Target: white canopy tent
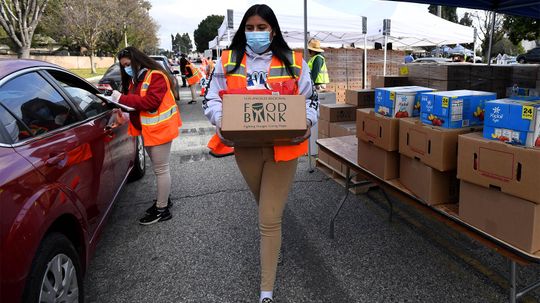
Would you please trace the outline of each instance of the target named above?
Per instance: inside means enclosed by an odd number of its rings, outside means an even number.
[[[382,33],[384,19],[391,19],[391,28],[388,40],[396,48],[407,48],[419,46],[427,46],[462,43],[470,43],[474,41],[474,29],[445,20],[429,13],[425,5],[371,0],[359,1],[358,6],[350,8],[356,15],[343,13],[324,6],[312,0],[307,0],[307,19],[309,36],[319,39],[324,47],[338,47],[347,44],[363,42],[364,38],[362,31],[362,16],[367,16],[367,40],[372,48],[374,42],[384,43],[384,37]],[[302,1],[294,1],[276,0],[269,3],[275,12],[286,40],[292,47],[303,47],[304,39],[303,23],[304,19]],[[227,15],[219,30],[216,38],[208,44],[210,48],[217,48],[219,39],[219,46],[224,47],[228,46],[240,23],[246,9],[233,11],[232,18],[233,29],[226,28],[229,23]]]

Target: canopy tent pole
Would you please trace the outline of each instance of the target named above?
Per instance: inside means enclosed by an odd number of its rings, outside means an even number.
[[[362,32],[364,36],[364,49],[363,76],[363,89],[367,89],[367,17],[362,16],[362,23],[363,29],[362,27]]]
[[[491,64],[491,54],[493,38],[495,28],[496,12],[494,11],[492,11],[492,17],[491,24],[490,35],[488,51],[488,66],[492,65]]]
[[[307,0],[304,0],[304,58],[307,59],[308,57],[308,47],[307,49],[308,44],[308,40],[307,19]],[[309,173],[315,172],[312,163],[312,156],[311,152],[312,148],[311,143],[311,141],[308,137],[308,159]],[[313,131],[313,125],[312,127],[311,131],[312,129]]]
[[[383,25],[384,45],[384,57],[383,64],[384,62],[383,71],[383,76],[386,76],[387,55],[387,49],[388,37],[390,34],[390,28],[391,20],[389,19],[384,19],[383,21]]]
[[[386,72],[387,56],[387,41],[388,43],[387,35],[384,35],[384,51],[383,68],[383,76],[386,76]]]
[[[473,49],[473,64],[476,64],[476,50],[477,44],[476,46],[477,38],[477,30],[475,26],[474,28],[474,32]]]

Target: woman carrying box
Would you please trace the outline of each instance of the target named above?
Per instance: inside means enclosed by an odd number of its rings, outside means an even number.
[[[231,146],[235,145],[221,136],[222,102],[220,95],[230,90],[236,91],[246,89],[246,94],[249,94],[249,88],[264,88],[281,87],[284,82],[291,81],[295,83],[287,94],[300,94],[305,96],[306,102],[307,130],[304,136],[292,139],[295,145],[266,147],[235,147],[234,155],[239,168],[258,205],[259,227],[260,234],[261,292],[259,302],[269,303],[273,302],[273,291],[281,242],[281,221],[288,193],[294,178],[299,157],[307,153],[308,149],[307,139],[310,135],[310,127],[317,122],[318,98],[313,89],[309,68],[299,52],[292,51],[283,38],[276,16],[270,7],[263,5],[254,5],[247,10],[228,50],[223,51],[221,58],[217,60],[214,70],[210,78],[203,106],[206,116],[216,127],[216,135],[212,141]],[[219,149],[214,143],[212,148]]]

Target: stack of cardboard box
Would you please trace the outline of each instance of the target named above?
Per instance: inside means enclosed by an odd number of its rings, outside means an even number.
[[[459,136],[459,144],[457,173],[461,183],[459,212],[459,216],[466,222],[501,240],[528,252],[533,253],[540,251],[540,192],[538,180],[540,180],[540,149],[512,145],[502,142],[483,138],[482,133],[472,133]]]
[[[346,104],[320,104],[320,114],[318,124],[318,138],[327,138],[356,135],[356,109],[360,108],[373,106],[374,98],[374,90],[346,90]],[[338,160],[323,151],[319,151],[318,158],[324,165],[341,174],[345,174],[346,170],[346,166],[342,165]]]

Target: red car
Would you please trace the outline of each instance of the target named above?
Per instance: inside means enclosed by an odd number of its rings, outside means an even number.
[[[115,199],[126,181],[141,178],[145,172],[145,157],[142,140],[127,135],[128,116],[96,96],[99,92],[94,86],[60,67],[44,62],[28,60],[0,60],[0,302],[84,302],[83,275],[96,246],[101,231]]]

